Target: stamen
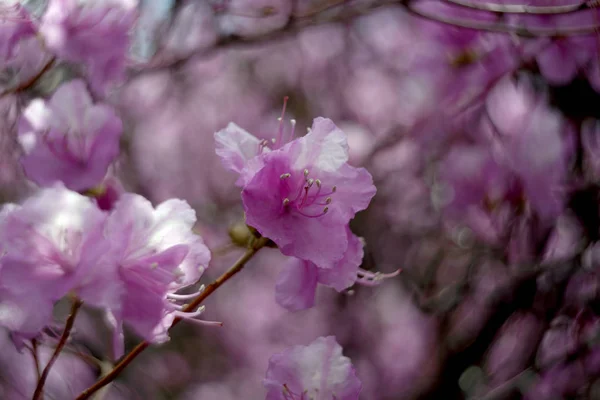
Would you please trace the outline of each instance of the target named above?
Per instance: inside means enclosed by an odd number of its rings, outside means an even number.
[[[324,203],[329,204],[332,202],[332,198],[331,197],[327,197],[326,200],[327,201]]]
[[[335,193],[337,189],[337,186],[333,186],[332,191],[332,193]]]
[[[311,177],[309,180],[308,178],[307,184],[307,188],[313,187],[312,186],[314,182],[314,181]]]
[[[328,212],[329,208],[327,207],[325,207],[323,211],[323,214],[326,214]]]
[[[205,306],[201,306],[194,312],[174,311],[173,315],[177,317],[185,320],[191,322],[201,325],[214,326],[223,326],[223,323],[218,321],[207,321],[195,319],[197,317],[201,315],[205,310]]]
[[[385,280],[399,275],[402,269],[401,268],[391,273],[372,272],[364,270],[359,268],[357,272],[357,278],[356,283],[366,286],[376,286],[380,284]]]
[[[204,288],[202,287],[200,288],[202,289],[197,292],[189,294],[183,294],[167,293],[167,298],[179,301],[184,301],[189,300],[195,298],[200,295],[200,294]]]
[[[297,213],[307,218],[317,218],[321,217],[327,213],[324,212],[320,214],[314,215],[306,214],[299,210],[296,210]]]
[[[291,119],[290,121],[291,127],[291,136],[290,141],[294,139],[295,135],[296,120],[295,119]]]
[[[318,188],[321,188],[321,183],[320,179],[316,179],[315,182]]]
[[[217,321],[210,321],[202,320],[191,318],[192,319],[187,318],[186,321],[190,322],[203,326],[216,326],[221,327],[223,326],[223,322]]]
[[[193,318],[201,315],[206,309],[206,308],[204,305],[197,307],[196,311],[192,312],[187,312],[186,314],[188,318]]]
[[[265,148],[269,146],[269,141],[265,139],[264,139],[260,141],[259,146],[259,153],[262,153],[264,149]]]
[[[281,117],[278,118],[279,124],[277,139],[272,143],[275,143],[278,148],[282,146],[283,134],[283,120],[285,115],[286,105],[287,107],[288,96],[285,96],[283,105],[282,110]]]
[[[309,170],[308,169],[304,169],[304,175],[306,178],[309,174]]]
[[[289,205],[290,201],[289,198],[285,198],[283,201],[283,205],[284,207]]]
[[[280,175],[280,179],[286,179],[291,177],[291,174],[289,173],[285,173]]]

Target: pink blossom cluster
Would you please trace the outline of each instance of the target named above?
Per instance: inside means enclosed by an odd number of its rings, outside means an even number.
[[[154,207],[140,195],[123,194],[110,212],[101,210],[94,200],[69,190],[60,184],[40,191],[19,204],[7,204],[2,208],[1,229],[2,256],[0,260],[0,277],[2,305],[1,324],[9,329],[16,343],[38,337],[46,326],[51,325],[53,305],[66,296],[103,310],[114,331],[114,351],[117,358],[123,354],[123,323],[127,324],[139,335],[150,341],[159,343],[168,340],[167,330],[176,316],[192,317],[199,313],[183,314],[177,304],[179,290],[198,281],[210,261],[210,253],[199,236],[191,232],[196,220],[194,211],[184,201],[171,200]]]

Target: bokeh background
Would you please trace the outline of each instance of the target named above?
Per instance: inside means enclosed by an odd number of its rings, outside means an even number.
[[[173,197],[185,199],[198,211],[197,229],[213,252],[212,264],[203,278],[204,283],[221,274],[244,251],[231,244],[230,233],[242,229],[244,217],[235,177],[223,168],[215,153],[213,134],[232,121],[261,138],[272,138],[278,127],[284,96],[289,96],[284,121],[294,118],[300,135],[317,115],[331,118],[349,137],[351,164],[369,169],[379,190],[369,209],[352,221],[352,231],[366,239],[364,269],[389,273],[402,267],[402,274],[375,287],[356,286],[343,293],[320,287],[315,308],[290,314],[274,302],[275,279],[286,259],[275,249],[263,250],[242,272],[207,300],[205,318],[224,322],[223,328],[181,324],[173,329],[170,343],[148,349],[98,399],[252,400],[265,398],[262,382],[270,355],[294,344],[308,344],[318,336],[335,335],[363,383],[362,400],[484,399],[600,399],[598,335],[599,254],[598,180],[600,176],[600,131],[594,118],[600,117],[600,76],[596,9],[570,0],[527,3],[532,7],[565,7],[548,16],[482,11],[444,1],[382,2],[375,0],[141,0],[127,82],[109,96],[127,125],[121,155],[111,174],[118,184],[157,203]],[[116,361],[108,359],[110,334],[96,311],[86,309],[78,318],[68,352],[59,358],[46,387],[46,399],[71,399]],[[17,352],[4,331],[0,336],[0,399],[24,399],[35,381],[34,363],[28,351]],[[6,123],[0,135],[0,189],[3,201],[16,201],[34,190],[21,173],[13,125]],[[48,93],[71,72],[59,68],[32,89],[36,95]],[[14,120],[18,99],[2,98],[3,120]],[[64,320],[68,308],[58,305],[57,321]],[[43,9],[44,1],[29,1],[28,7]],[[127,343],[129,349],[140,339],[130,334]],[[49,357],[52,348],[43,347],[42,358]],[[501,1],[495,8],[517,5]],[[455,25],[438,21],[454,17]],[[471,5],[490,6],[475,0]]]

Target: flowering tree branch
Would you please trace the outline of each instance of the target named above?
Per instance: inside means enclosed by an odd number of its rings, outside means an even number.
[[[72,330],[77,313],[82,304],[81,300],[73,299],[72,304],[71,311],[66,322],[64,330],[60,338],[59,342],[46,366],[42,372],[35,390],[32,400],[37,400],[41,398],[44,386],[50,371],[65,345],[70,335],[71,330]]]
[[[227,281],[243,269],[246,264],[259,250],[267,245],[269,241],[267,238],[262,237],[255,240],[241,257],[224,273],[204,289],[198,297],[197,297],[182,310],[185,312],[193,311],[209,296]],[[119,362],[115,365],[113,369],[87,389],[80,393],[76,400],[82,400],[89,399],[92,395],[115,379],[132,361],[150,345],[149,341],[144,341],[139,344]],[[181,318],[175,318],[172,325],[174,326],[181,321]]]

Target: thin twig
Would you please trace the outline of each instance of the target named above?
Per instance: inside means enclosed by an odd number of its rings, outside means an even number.
[[[37,400],[41,397],[45,383],[49,374],[50,370],[60,354],[68,339],[71,331],[72,330],[77,313],[82,304],[81,300],[73,299],[71,310],[66,322],[65,327],[58,344],[42,373],[35,390],[32,400]]]
[[[51,57],[44,65],[36,74],[26,81],[21,83],[17,87],[9,88],[1,93],[0,92],[0,97],[10,94],[19,93],[29,89],[34,86],[43,75],[48,71],[49,71],[56,61],[56,57]]]
[[[207,58],[215,54],[215,52],[227,49],[235,49],[239,47],[247,48],[251,46],[261,46],[267,43],[281,40],[287,37],[294,36],[307,27],[323,25],[330,23],[344,23],[362,15],[365,15],[383,7],[393,5],[400,5],[403,0],[381,0],[370,4],[354,5],[342,9],[337,13],[327,13],[333,8],[343,5],[347,0],[333,0],[319,8],[291,16],[287,24],[280,29],[263,34],[249,37],[235,36],[222,37],[212,46],[177,57],[160,57],[160,50],[152,61],[142,64],[130,66],[129,73],[130,78],[140,74],[170,68],[179,68],[191,60],[201,58]]]
[[[405,6],[407,11],[417,16],[433,21],[466,29],[481,31],[504,33],[529,38],[574,36],[587,35],[593,33],[599,28],[596,24],[585,26],[579,26],[567,28],[552,28],[534,27],[530,28],[523,26],[512,26],[502,23],[494,22],[466,20],[457,18],[445,17],[442,15],[437,15],[418,9],[418,1],[405,0]]]
[[[41,369],[38,350],[39,350],[37,339],[32,339],[31,342],[32,346],[30,350],[35,364],[36,374],[36,379],[39,381],[41,377]]]
[[[232,267],[204,289],[198,297],[197,297],[182,310],[184,312],[189,312],[197,309],[198,306],[224,283],[242,270],[245,265],[261,248],[266,246],[269,240],[264,237],[256,240],[238,260],[234,263]],[[114,380],[134,359],[151,344],[147,341],[141,341],[135,348],[116,364],[112,370],[101,378],[95,383],[80,394],[75,400],[83,400],[88,399],[96,392]],[[172,327],[181,321],[181,318],[175,318]]]
[[[480,2],[465,0],[444,0],[445,2],[459,6],[473,9],[486,11],[495,13],[514,14],[522,14],[553,15],[570,13],[585,10],[593,7],[592,6],[591,2],[587,3],[585,2],[573,4],[562,5],[540,6],[534,6],[523,4],[505,4],[489,2]]]

